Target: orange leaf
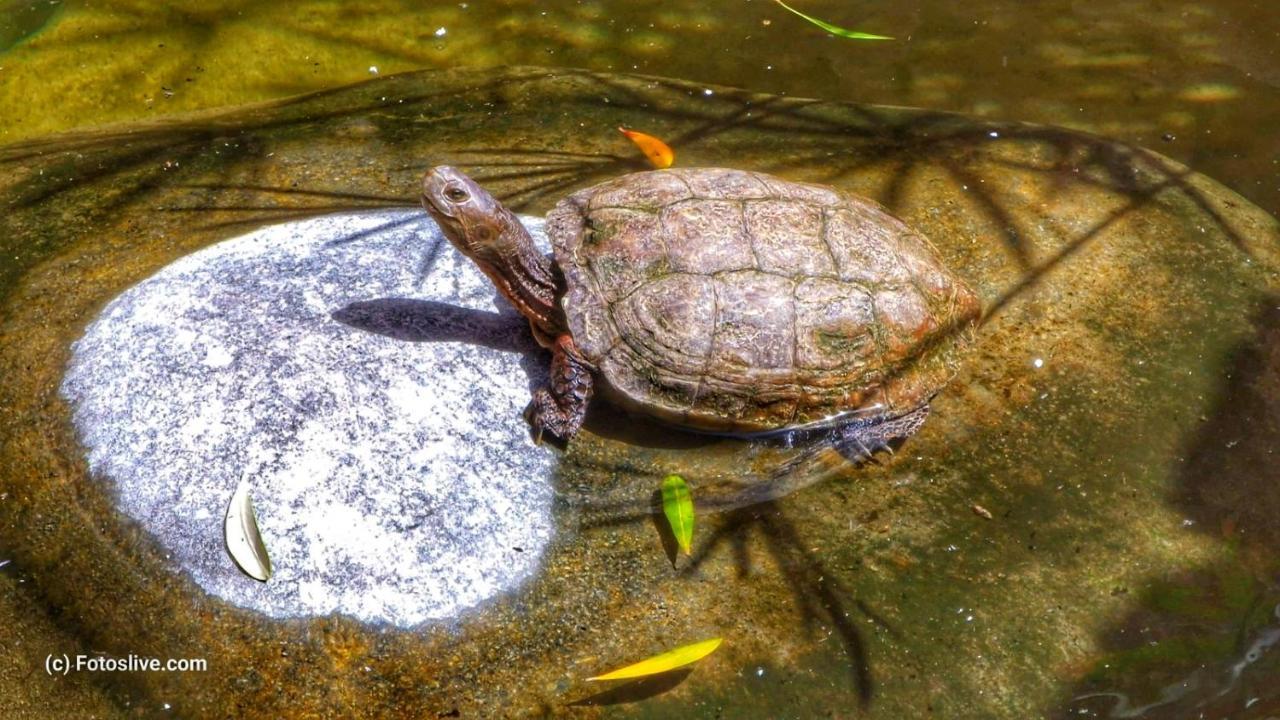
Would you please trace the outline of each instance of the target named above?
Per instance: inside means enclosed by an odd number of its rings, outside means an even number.
[[[655,137],[641,132],[619,127],[618,129],[642,151],[656,169],[664,169],[670,167],[674,161],[674,153],[667,144]]]

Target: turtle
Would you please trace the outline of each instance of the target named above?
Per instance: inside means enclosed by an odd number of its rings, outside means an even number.
[[[981,306],[973,290],[942,263],[930,242],[871,200],[820,185],[789,181],[760,172],[723,168],[675,168],[625,174],[566,196],[547,214],[545,226],[555,254],[544,256],[516,216],[473,180],[452,166],[430,168],[423,179],[422,204],[450,242],[479,268],[527,320],[538,343],[552,352],[549,383],[535,391],[525,414],[539,443],[546,431],[567,443],[580,429],[595,389],[619,406],[695,432],[751,437],[830,428],[841,445],[865,455],[912,435],[926,419],[931,398],[955,375],[959,348],[969,343]]]

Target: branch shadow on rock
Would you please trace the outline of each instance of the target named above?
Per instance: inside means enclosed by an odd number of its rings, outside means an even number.
[[[15,211],[31,210],[77,190],[110,185],[118,191],[77,194],[74,203],[96,216],[143,202],[159,188],[187,176],[189,161],[235,146],[222,174],[230,178],[244,162],[262,162],[268,146],[282,138],[301,139],[333,132],[333,123],[367,122],[383,142],[423,161],[387,171],[401,174],[441,163],[460,164],[517,210],[543,208],[574,189],[646,167],[639,157],[600,151],[572,151],[563,147],[473,146],[462,128],[433,134],[433,144],[422,148],[423,119],[458,108],[481,106],[519,118],[538,111],[526,101],[540,92],[565,115],[591,117],[600,114],[602,96],[610,112],[677,129],[670,135],[678,150],[715,142],[721,154],[731,158],[740,148],[754,158],[767,138],[777,138],[786,151],[774,162],[761,155],[757,169],[841,184],[864,169],[889,169],[877,197],[894,209],[903,201],[908,177],[929,166],[963,187],[971,211],[984,215],[1022,275],[986,304],[984,323],[1122,218],[1160,198],[1186,203],[1238,250],[1249,253],[1248,244],[1184,168],[1146,150],[1063,129],[1015,123],[982,121],[951,114],[776,97],[727,88],[690,103],[691,84],[658,78],[634,78],[582,71],[511,68],[500,71],[457,71],[393,76],[196,121],[178,121],[136,130],[59,137],[0,148],[0,166],[20,169],[6,192]],[[983,173],[998,172],[1002,163],[1020,164],[1022,171],[1043,174],[1050,183],[1089,185],[1128,199],[1125,205],[1067,240],[1045,262],[1033,263],[1031,218],[1021,217],[988,187]],[[261,198],[262,202],[200,203],[157,210],[233,216],[213,221],[208,228],[246,227],[362,208],[416,205],[416,199],[353,188],[275,188],[256,182],[196,183],[201,192]],[[45,176],[42,164],[57,163],[60,171]],[[421,78],[439,79],[426,92]],[[182,169],[162,161],[182,160]],[[988,163],[979,170],[972,160]]]
[[[875,683],[865,641],[851,617],[855,611],[863,613],[871,620],[896,633],[879,614],[871,612],[866,603],[853,595],[809,548],[810,542],[803,537],[781,505],[774,501],[734,510],[698,546],[683,573],[694,573],[723,544],[732,552],[739,576],[746,577],[753,571],[748,539],[753,530],[759,532],[769,553],[784,575],[787,587],[791,589],[798,612],[805,627],[811,630],[822,624],[835,628],[848,663],[850,682],[864,711],[871,706],[875,692]]]

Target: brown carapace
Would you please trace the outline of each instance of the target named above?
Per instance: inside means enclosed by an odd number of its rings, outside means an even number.
[[[546,219],[555,258],[542,255],[515,216],[469,178],[451,167],[436,167],[424,179],[423,204],[453,244],[478,265],[516,308],[528,317],[536,338],[553,353],[550,385],[537,391],[528,412],[533,427],[567,440],[579,430],[594,388],[621,406],[694,431],[739,434],[773,433],[799,428],[845,428],[843,442],[873,449],[917,430],[927,414],[929,400],[954,375],[958,348],[966,344],[981,307],[975,294],[942,263],[928,242],[873,202],[823,186],[791,182],[760,173],[718,168],[686,168],[628,174],[563,198]]]

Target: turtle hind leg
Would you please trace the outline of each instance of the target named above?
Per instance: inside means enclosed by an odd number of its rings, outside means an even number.
[[[872,460],[875,453],[882,450],[892,453],[895,447],[921,427],[929,413],[928,404],[900,416],[889,419],[854,419],[842,425],[827,430],[819,437],[803,443],[808,447],[774,469],[769,476],[770,484],[782,481],[793,483],[792,475],[820,476],[832,469],[831,462],[840,463],[839,457],[854,465]],[[789,447],[792,439],[786,441]]]
[[[593,369],[577,349],[571,336],[566,333],[556,337],[550,349],[553,354],[548,385],[536,390],[525,414],[532,427],[536,442],[541,442],[545,431],[566,442],[577,433],[583,422],[594,385]]]
[[[870,459],[875,452],[882,450],[892,452],[896,445],[919,430],[930,412],[928,404],[902,415],[891,419],[871,421],[854,421],[842,426],[836,430],[833,440],[833,447],[848,460],[856,463]]]

